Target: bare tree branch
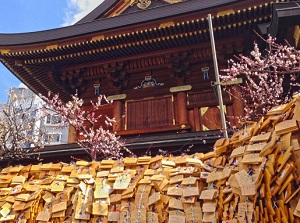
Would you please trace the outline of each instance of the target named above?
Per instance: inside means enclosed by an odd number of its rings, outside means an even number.
[[[1,104],[0,107],[1,111],[0,120],[0,149],[1,159],[18,160],[30,157],[30,153],[32,149],[36,151],[44,146],[44,141],[43,139],[45,132],[41,127],[36,124],[42,117],[38,115],[31,115],[39,111],[32,107],[33,103],[33,99],[29,99],[28,103],[23,103],[22,100],[23,100],[21,95],[17,95],[15,91],[12,88],[9,93],[9,101],[7,105]]]

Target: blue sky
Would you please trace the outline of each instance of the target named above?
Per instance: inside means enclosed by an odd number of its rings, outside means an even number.
[[[31,32],[56,28],[73,24],[99,5],[104,0],[1,0],[0,27],[0,33],[16,33]],[[5,67],[0,62],[0,103],[7,103],[7,90],[13,87],[18,87],[21,82]]]

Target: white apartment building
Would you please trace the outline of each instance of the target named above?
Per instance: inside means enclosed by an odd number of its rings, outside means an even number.
[[[46,115],[47,114],[42,114],[40,109],[45,103],[39,96],[35,94],[27,87],[22,83],[18,88],[14,88],[10,89],[16,93],[17,97],[16,104],[15,102],[14,106],[18,107],[22,106],[22,108],[29,108],[30,106],[31,115],[35,117],[44,117],[42,118],[35,118],[36,122],[36,128],[42,128],[45,133],[44,141],[45,139],[45,145],[51,145],[64,144],[68,143],[68,127],[61,128],[60,126],[61,118],[54,113]],[[8,103],[11,101],[10,96],[8,99]]]

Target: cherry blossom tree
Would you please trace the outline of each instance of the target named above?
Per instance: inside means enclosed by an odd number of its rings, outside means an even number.
[[[39,124],[42,117],[39,113],[38,108],[34,106],[33,102],[34,98],[28,98],[13,89],[11,89],[9,93],[9,100],[7,104],[0,104],[0,110],[1,108],[0,117],[0,160],[7,160],[9,164],[12,160],[19,160],[27,158],[33,158],[31,155],[33,151],[38,151],[39,149],[44,147],[44,143],[43,139],[45,132],[43,128]]]
[[[258,118],[274,106],[285,103],[291,98],[292,93],[296,93],[299,89],[300,55],[300,51],[296,49],[287,43],[281,44],[276,43],[276,39],[269,36],[267,40],[260,37],[266,44],[267,47],[263,50],[260,49],[257,43],[254,43],[254,47],[249,56],[240,55],[228,61],[229,67],[223,71],[227,74],[221,76],[222,81],[226,81],[233,80],[239,77],[243,77],[243,84],[240,85],[241,89],[241,96],[244,106],[246,120]],[[225,87],[224,89],[229,92],[229,87]]]
[[[99,95],[96,103],[91,101],[91,110],[83,110],[83,100],[78,97],[77,93],[72,96],[72,100],[66,103],[61,101],[58,94],[51,94],[50,91],[47,97],[41,95],[41,97],[46,103],[48,105],[43,108],[44,112],[54,112],[62,118],[61,126],[72,125],[78,134],[76,136],[78,145],[82,147],[91,157],[94,162],[98,158],[112,158],[117,159],[123,157],[123,152],[132,153],[125,146],[125,142],[122,140],[115,134],[110,131],[108,127],[113,125],[113,123],[117,121],[113,118],[110,118],[106,116],[96,114],[101,107],[109,105],[111,102],[108,101],[104,95]],[[96,129],[96,125],[102,118],[107,126],[101,126]]]

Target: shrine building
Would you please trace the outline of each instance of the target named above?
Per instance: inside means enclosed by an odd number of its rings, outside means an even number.
[[[62,100],[66,102],[77,92],[84,101],[94,100],[102,93],[114,102],[110,105],[103,107],[101,113],[118,120],[111,130],[127,140],[128,147],[138,154],[152,151],[152,155],[160,149],[180,152],[189,146],[192,151],[211,151],[216,140],[224,136],[215,84],[215,74],[207,15],[211,13],[219,70],[226,68],[228,60],[239,54],[247,55],[253,49],[253,41],[259,38],[255,32],[263,36],[270,33],[280,39],[287,38],[293,42],[299,37],[299,10],[296,2],[285,0],[275,3],[270,0],[140,0],[106,0],[74,25],[55,29],[27,33],[9,34],[0,34],[0,60],[9,70],[35,93],[47,95],[49,91],[59,94]],[[223,91],[223,105],[228,123],[228,127],[239,126],[235,117],[243,117],[243,108],[238,95],[239,87],[232,84],[232,95]],[[43,156],[52,157],[60,155],[81,154],[82,150],[74,142],[75,138],[69,137],[69,145],[50,147],[43,152]],[[89,109],[88,104],[84,108]]]

